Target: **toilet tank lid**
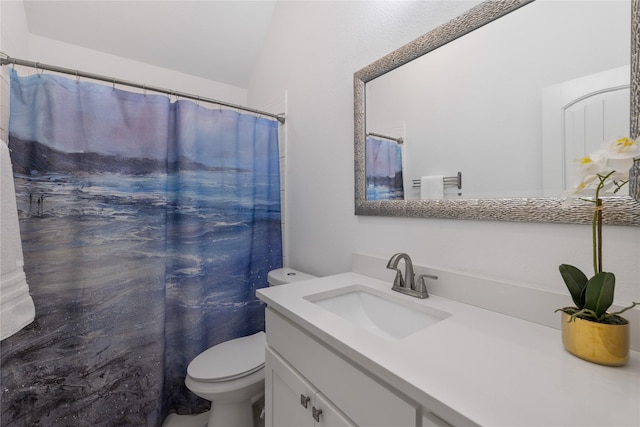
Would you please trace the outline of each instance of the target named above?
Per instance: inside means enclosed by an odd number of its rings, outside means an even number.
[[[194,358],[187,368],[188,375],[197,381],[210,382],[231,379],[242,375],[251,373],[264,366],[265,360],[266,334],[261,331],[255,334],[230,340],[216,345],[204,351]]]
[[[268,283],[271,285],[277,285],[300,281],[313,279],[318,277],[287,267],[271,270],[268,274]]]

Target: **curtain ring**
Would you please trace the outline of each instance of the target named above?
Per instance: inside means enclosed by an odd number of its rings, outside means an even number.
[[[80,78],[78,74],[78,70],[75,70],[76,82],[76,84],[79,84],[79,80]]]
[[[143,84],[142,89],[143,87],[143,96],[146,97],[146,85]]]
[[[112,84],[112,90],[115,91],[115,86],[116,82],[114,77]]]
[[[40,77],[42,72],[39,72],[38,69],[39,62],[35,62],[35,67],[36,73],[38,76],[39,77]]]

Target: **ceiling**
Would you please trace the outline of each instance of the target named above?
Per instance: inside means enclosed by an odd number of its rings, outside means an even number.
[[[246,88],[266,37],[277,0],[246,1],[242,0],[201,0],[197,1],[181,0],[77,0],[73,1],[49,0],[24,0],[25,10],[30,33],[87,48],[178,71],[239,87]]]

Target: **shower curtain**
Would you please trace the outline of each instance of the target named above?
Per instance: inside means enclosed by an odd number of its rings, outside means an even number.
[[[370,136],[367,136],[365,143],[366,175],[366,196],[367,200],[404,200],[403,172],[402,153],[400,146],[397,142]]]
[[[10,70],[11,88],[9,138],[27,277],[36,307],[36,321],[1,344],[2,426],[159,426],[168,412],[193,413],[208,410],[208,402],[194,396],[184,385],[187,364],[199,353],[212,345],[264,329],[264,305],[255,298],[255,289],[267,286],[267,272],[282,265],[277,121],[217,108],[209,109],[187,100],[172,101],[166,96],[134,93],[103,85],[43,73],[22,77]]]

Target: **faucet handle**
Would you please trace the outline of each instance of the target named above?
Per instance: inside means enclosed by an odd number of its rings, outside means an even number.
[[[418,293],[422,295],[421,298],[427,298],[429,297],[425,281],[425,278],[430,278],[436,280],[438,279],[438,277],[434,275],[424,274],[420,274],[417,281],[416,290]]]

